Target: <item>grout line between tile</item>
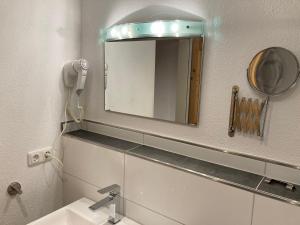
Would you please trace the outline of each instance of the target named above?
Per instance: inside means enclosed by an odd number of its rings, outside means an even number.
[[[100,187],[84,179],[82,179],[82,178],[72,174],[66,171],[62,172],[68,175],[81,181],[90,185],[99,189],[103,188],[101,187]]]
[[[125,187],[126,189],[125,185],[126,181],[125,183],[126,175],[126,153],[124,153],[123,156],[123,166],[124,164],[123,169],[123,199],[124,197],[123,202],[123,215],[127,216],[126,215],[126,211],[125,196]]]
[[[253,200],[252,205],[251,218],[251,223],[249,224],[253,225],[253,220],[254,212],[255,198],[255,194],[253,194]]]
[[[130,202],[143,208],[152,212],[165,218],[173,221],[182,225],[187,225],[181,222],[176,220],[177,219],[171,218],[163,214],[161,214],[161,213],[151,209],[145,206],[134,201],[124,198],[125,199],[126,199],[126,201]]]
[[[264,180],[265,178],[265,176],[263,176],[261,180],[258,184],[255,189],[256,191],[260,188],[259,187]]]
[[[123,197],[122,195],[123,200],[123,204],[124,210],[126,209],[125,205],[125,201],[128,201],[146,209],[150,211],[163,217],[178,223],[182,225],[186,225],[185,224],[167,216],[149,208],[145,206],[135,202],[126,198],[125,197],[125,185],[124,183],[123,190]],[[80,180],[80,181],[92,186],[98,189],[100,189],[102,188],[85,180],[79,177],[68,172],[64,171],[64,173],[76,179]],[[125,174],[125,169],[124,171],[124,176]],[[124,181],[122,182],[125,182],[125,178]],[[124,156],[125,158],[125,153]]]
[[[141,146],[140,144],[136,146],[131,148],[124,151],[124,154],[129,154],[127,153],[133,150],[142,146],[142,144]]]

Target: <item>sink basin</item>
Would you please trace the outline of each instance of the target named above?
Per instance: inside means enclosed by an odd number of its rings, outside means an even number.
[[[94,211],[90,210],[88,207],[95,203],[87,198],[83,198],[70,204],[64,207],[37,220],[27,225],[104,225],[108,224],[109,211],[107,208],[102,208],[98,210]],[[139,224],[125,217],[117,225],[139,225]]]

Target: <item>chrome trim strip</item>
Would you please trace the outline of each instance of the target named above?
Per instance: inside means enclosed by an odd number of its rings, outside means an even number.
[[[264,177],[262,177],[261,181],[259,183],[256,188],[257,191],[259,187],[264,180],[265,179],[265,175]]]
[[[130,128],[104,123],[85,119],[85,122],[97,124],[111,127],[121,129],[138,133],[145,135],[147,135],[160,138],[181,143],[204,148],[215,151],[232,155],[243,157],[260,161],[267,163],[270,163],[295,169],[300,170],[300,165],[289,164],[289,163],[284,162],[266,158],[264,158],[243,153],[240,153],[225,149],[216,148],[212,146],[201,144],[196,143],[176,138],[164,136],[149,132],[142,131]]]

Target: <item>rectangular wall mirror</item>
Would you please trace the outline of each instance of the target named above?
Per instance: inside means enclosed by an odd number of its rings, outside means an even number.
[[[202,69],[203,37],[195,38],[171,38],[143,40],[129,40],[123,41],[105,42],[105,110],[115,112],[128,114],[191,125],[198,125],[199,120],[200,98],[201,74]]]

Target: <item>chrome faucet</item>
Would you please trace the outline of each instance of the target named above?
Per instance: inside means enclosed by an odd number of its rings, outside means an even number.
[[[109,217],[108,221],[113,224],[116,224],[121,220],[122,216],[117,212],[120,212],[120,186],[116,184],[114,184],[112,185],[99,190],[97,191],[101,194],[109,193],[108,197],[105,198],[96,203],[89,207],[92,210],[96,210],[100,208],[105,206],[109,206],[111,210],[111,214]]]

